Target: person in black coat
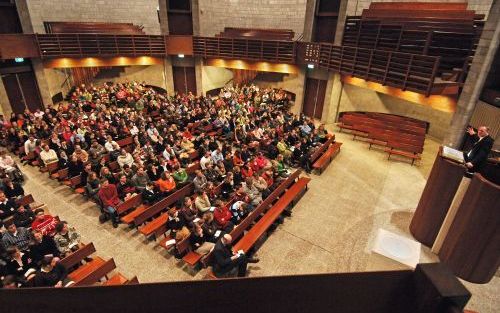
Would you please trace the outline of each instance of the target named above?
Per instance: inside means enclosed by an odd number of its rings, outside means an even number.
[[[243,252],[234,253],[232,250],[232,238],[230,234],[225,234],[219,239],[215,245],[213,252],[214,263],[213,267],[214,273],[217,277],[222,276],[231,276],[237,273],[238,277],[245,277],[248,263],[256,263],[260,260],[253,258],[247,257]]]
[[[480,171],[485,164],[487,160],[489,154],[492,148],[494,140],[489,136],[489,128],[485,126],[480,126],[476,134],[472,127],[467,128],[467,132],[474,142],[472,149],[464,154],[464,159],[466,166],[470,172],[475,172]]]
[[[152,204],[158,201],[161,195],[156,189],[155,191],[155,186],[153,182],[148,182],[145,187],[142,191],[142,197],[143,203],[151,205]]]
[[[19,206],[14,214],[13,219],[14,224],[18,227],[22,227],[29,228],[35,219],[35,213],[29,208],[25,208],[24,206]]]
[[[34,241],[30,249],[32,259],[35,264],[39,265],[44,257],[47,256],[60,257],[60,252],[53,238],[47,235],[43,235],[41,231],[35,229],[33,232]]]
[[[20,184],[12,182],[10,179],[5,179],[4,182],[4,188],[5,195],[9,198],[17,198],[23,196],[24,196],[25,192],[23,188]]]
[[[37,272],[33,279],[33,287],[62,287],[66,285],[69,281],[67,277],[67,271],[64,266],[57,262],[58,258],[48,257],[44,257],[41,262],[41,270]]]
[[[5,266],[6,274],[9,275],[15,275],[16,277],[23,278],[28,269],[35,267],[29,254],[25,252],[21,252],[17,247],[13,246],[7,249],[8,258]]]

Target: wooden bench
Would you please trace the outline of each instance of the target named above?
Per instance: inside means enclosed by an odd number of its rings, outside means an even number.
[[[312,166],[314,169],[318,170],[321,175],[322,172],[328,165],[332,160],[334,156],[340,152],[340,148],[342,144],[343,143],[337,142],[335,142],[330,145],[326,151]]]
[[[165,212],[150,222],[140,227],[139,228],[139,232],[145,236],[147,237],[154,236],[155,241],[157,237],[167,231],[166,227],[162,227],[167,224],[168,218],[168,214]]]
[[[35,202],[34,198],[33,198],[32,194],[27,194],[29,195],[26,195],[17,200],[16,201],[17,205],[20,206],[24,206],[29,205],[29,206],[33,211],[37,209],[45,206],[45,204]]]
[[[64,258],[60,260],[61,265],[63,265],[66,269],[70,269],[81,262],[83,259],[91,255],[96,252],[95,245],[94,247],[93,243],[90,243],[85,245],[73,253],[70,254]]]
[[[311,164],[315,162],[326,150],[329,146],[329,145],[335,141],[335,135],[330,135],[327,140],[326,142],[325,142],[311,154],[310,159]]]
[[[406,157],[411,159],[412,160],[411,165],[414,165],[415,161],[416,160],[420,160],[421,158],[422,148],[420,147],[415,146],[407,144],[400,143],[395,141],[389,141],[387,145],[388,146],[385,150],[386,153],[388,153],[388,161],[391,157],[391,155],[398,155]]]
[[[87,263],[71,273],[67,276],[75,283],[71,287],[85,286],[89,286],[94,284],[101,280],[105,276],[107,280],[107,274],[116,269],[116,265],[113,258],[104,262],[100,257],[95,257],[91,262]]]
[[[194,183],[190,183],[178,190],[172,194],[161,200],[146,209],[135,217],[132,223],[137,227],[141,225],[151,218],[152,218],[163,211],[170,206],[174,204],[178,201],[183,199],[185,197],[190,195],[194,193]]]
[[[86,191],[85,188],[80,186],[82,184],[82,180],[81,175],[78,175],[73,177],[69,180],[70,184],[69,185],[74,191],[75,192],[79,194],[85,194]],[[79,186],[81,187],[78,187]]]
[[[138,193],[127,200],[119,204],[116,208],[117,213],[119,216],[129,211],[134,208],[136,208],[142,204],[142,194]]]
[[[126,224],[132,224],[135,218],[142,213],[147,210],[149,206],[145,204],[140,204],[142,205],[137,206],[134,210],[125,215],[126,216],[121,217],[121,221]]]
[[[134,142],[133,137],[127,137],[117,141],[115,142],[122,148],[127,147],[125,146],[132,145]]]
[[[296,200],[307,190],[307,185],[311,178],[302,177],[286,191],[271,208],[233,247],[233,251],[236,252],[242,250],[246,253],[252,248],[257,241],[269,228],[278,218],[288,206],[294,205]]]
[[[124,285],[129,283],[129,281],[125,276],[120,273],[116,273],[102,284],[104,286],[111,286]]]
[[[121,169],[118,162],[116,161],[112,161],[114,162],[109,163],[108,168],[109,166],[110,171],[114,173],[117,172],[119,172]]]
[[[59,179],[57,180],[62,181],[66,179],[68,175],[68,168],[62,168],[64,169],[60,169],[56,172],[51,174],[50,177],[50,178],[55,179]]]
[[[236,242],[243,234],[261,215],[267,211],[269,207],[273,204],[275,200],[279,198],[286,190],[288,188],[295,183],[296,179],[300,176],[301,171],[300,169],[292,173],[288,178],[281,182],[279,186],[272,191],[266,199],[262,202],[245,218],[230,232],[234,242]],[[212,260],[212,252],[208,253],[203,262],[204,267],[207,267]]]
[[[59,163],[57,162],[53,162],[51,163],[50,163],[41,168],[41,171],[44,172],[48,172],[49,174],[50,175],[54,173],[58,170],[59,166]]]

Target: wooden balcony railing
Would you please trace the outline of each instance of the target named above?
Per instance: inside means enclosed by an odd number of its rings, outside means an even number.
[[[303,62],[314,64],[326,70],[337,72],[344,75],[349,75],[371,81],[394,87],[426,94],[427,96],[433,93],[433,85],[440,62],[440,57],[432,56],[428,56],[391,51],[362,48],[350,46],[336,46],[332,44],[316,43],[299,43],[298,54]]]
[[[24,45],[33,40],[33,50],[29,57],[36,57],[36,48],[41,59],[64,57],[80,58],[85,57],[144,56],[165,56],[171,54],[183,54],[207,58],[221,58],[296,64],[315,64],[321,68],[399,88],[425,94],[440,94],[445,86],[452,82],[436,79],[441,57],[351,46],[335,46],[331,44],[272,40],[263,40],[239,38],[174,36],[99,34],[36,34],[31,37],[24,35],[23,40],[13,40],[12,35],[5,35],[5,43],[1,42],[2,38],[0,34],[0,58],[9,55],[19,56],[24,50],[11,51],[17,42]]]
[[[193,39],[193,50],[195,56],[215,58],[241,59],[282,63],[295,63],[295,43],[292,41],[266,40],[216,37],[195,37]]]
[[[152,35],[127,35],[105,34],[36,34],[36,38],[38,45],[41,58],[58,57],[79,57],[102,56],[161,56],[166,55],[165,37]]]

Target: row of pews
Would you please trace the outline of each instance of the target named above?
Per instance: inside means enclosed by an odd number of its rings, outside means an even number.
[[[406,117],[396,115],[374,112],[343,112],[340,117],[337,125],[340,130],[349,130],[353,136],[353,141],[357,138],[369,143],[369,150],[374,145],[383,147],[385,151],[388,155],[389,160],[393,154],[411,159],[412,166],[416,160],[420,160],[424,145],[427,123],[425,122]]]
[[[181,256],[184,263],[191,268],[202,267],[209,267],[211,262],[211,254],[204,258],[192,250],[188,238],[178,241],[171,237],[167,225],[168,217],[167,212],[170,208],[174,207],[187,196],[194,197],[195,195],[193,182],[188,181],[185,185],[179,186],[175,192],[153,204],[144,204],[140,193],[123,202],[116,208],[120,218],[121,222],[136,230],[148,239],[157,241],[159,239],[158,245],[170,252],[175,251],[176,254]],[[279,184],[264,201],[241,222],[231,233],[236,247],[246,252],[254,249],[261,238],[265,238],[268,233],[276,223],[281,222],[280,215],[289,215],[289,211],[306,191],[310,178],[300,177],[301,171],[297,170]],[[311,165],[321,173],[340,150],[341,143],[335,142],[335,136],[331,135],[310,157]],[[40,169],[40,170],[48,173],[50,178],[58,180],[63,184],[71,188],[76,193],[85,195],[85,189],[79,186],[82,182],[80,176],[69,178],[66,169],[59,169],[56,162]],[[204,132],[216,136],[221,136],[221,130],[212,129],[212,125],[205,125],[199,122],[188,125],[190,130],[194,134]],[[200,155],[196,152],[190,155],[192,163],[185,171],[192,177],[195,171],[200,168],[199,159]],[[93,264],[102,271],[113,266],[112,261],[107,261],[97,258]],[[116,142],[122,147],[130,152],[133,146],[133,138],[125,138]],[[120,169],[115,161],[108,164],[109,169],[117,175]],[[90,246],[81,252],[84,258],[94,252],[94,247]],[[35,165],[42,164],[40,160],[33,159],[30,164]],[[215,194],[220,193],[222,183],[213,190]],[[229,199],[225,205],[232,206],[233,200]],[[208,277],[213,277],[210,270]]]

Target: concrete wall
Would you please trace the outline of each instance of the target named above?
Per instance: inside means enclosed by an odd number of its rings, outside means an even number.
[[[223,31],[225,27],[259,28],[278,29],[293,29],[296,37],[303,33],[307,0],[254,0],[250,1],[246,0],[198,0],[199,4],[200,32],[201,36],[212,36]]]
[[[425,0],[417,2],[468,2],[468,10],[475,10],[477,14],[484,14],[487,16],[491,6],[494,0],[470,0],[466,1],[456,0]],[[370,3],[376,1],[366,0],[348,0],[347,9],[347,15],[361,15],[363,9],[368,9]],[[378,0],[375,2],[416,2],[413,0]]]
[[[279,82],[275,82],[255,81],[255,84],[262,88],[268,87],[279,88],[289,91],[296,94],[296,99],[294,104],[291,108],[291,111],[296,114],[300,113],[302,111],[302,107],[304,95],[305,71],[301,70],[298,74],[291,74],[285,75],[283,81]]]
[[[340,101],[339,112],[348,111],[367,111],[389,113],[410,117],[426,121],[430,123],[430,127],[428,135],[438,139],[443,139],[446,133],[453,114],[435,110],[429,107],[373,91],[373,90],[361,88],[353,85],[344,84]],[[331,114],[334,114],[335,110],[330,110]],[[332,106],[336,106],[336,103],[332,104]]]
[[[44,33],[43,21],[71,21],[90,22],[131,23],[144,26],[144,31],[148,34],[160,34],[160,26],[157,14],[157,8],[160,2],[153,0],[135,0],[131,1],[113,0],[20,0],[26,1],[32,25],[33,31],[37,33]],[[25,28],[23,22],[23,29]]]
[[[146,66],[129,66],[124,68],[124,72],[120,72],[119,76],[113,77],[108,77],[94,80],[95,84],[100,84],[104,83],[108,81],[113,81],[117,82],[130,81],[146,82],[148,84],[153,85],[167,89],[166,79],[165,81],[164,66],[162,65],[150,65]]]
[[[233,78],[233,74],[231,70],[226,68],[210,66],[202,66],[202,72],[201,76],[202,84],[202,93],[204,94],[208,91],[216,88],[220,88],[224,86],[227,82]]]

